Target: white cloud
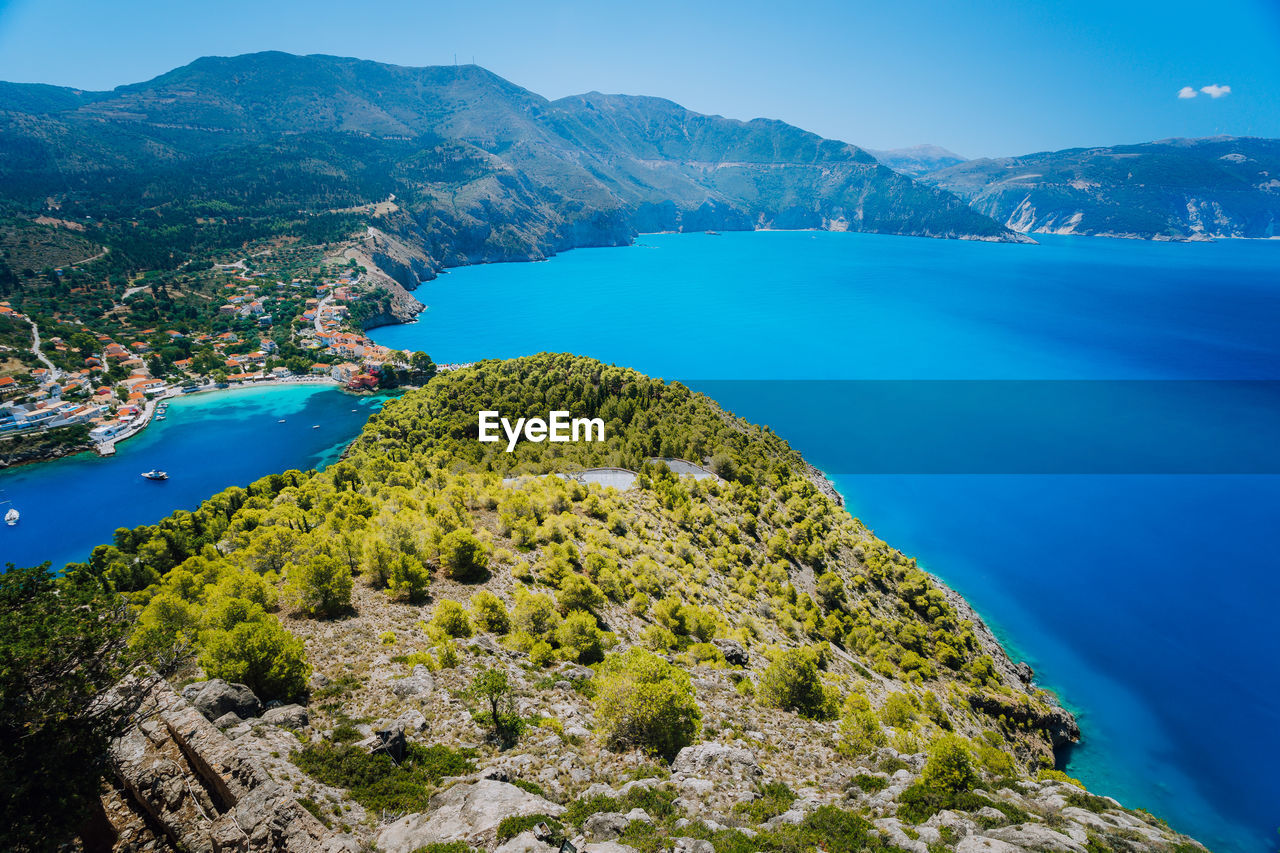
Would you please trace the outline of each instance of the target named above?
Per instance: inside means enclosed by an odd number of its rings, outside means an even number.
[[[1188,99],[1195,98],[1197,94],[1196,90],[1190,86],[1183,86],[1178,92],[1177,97],[1180,99]]]
[[[1231,87],[1228,85],[1220,85],[1214,84],[1201,87],[1200,91],[1215,99],[1225,96],[1231,93]]]

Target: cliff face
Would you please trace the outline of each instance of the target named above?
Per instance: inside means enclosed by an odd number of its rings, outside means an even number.
[[[1137,145],[1041,153],[1015,158],[973,160],[929,174],[923,179],[966,198],[975,209],[1020,232],[1187,240],[1240,237],[1263,238],[1275,236],[1280,218],[1280,140],[1218,137],[1206,139],[1181,139]]]

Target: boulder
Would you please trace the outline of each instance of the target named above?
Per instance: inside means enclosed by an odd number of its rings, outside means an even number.
[[[595,842],[586,844],[580,849],[580,853],[640,853],[637,849],[628,845],[622,844],[616,841],[606,841],[602,842]]]
[[[750,656],[742,644],[735,640],[724,638],[718,638],[711,641],[723,655],[729,665],[747,667],[750,663]]]
[[[532,830],[526,830],[497,847],[494,853],[556,853],[558,848],[553,846],[538,838]]]
[[[434,691],[435,687],[434,677],[425,665],[420,664],[415,666],[411,674],[405,678],[394,681],[391,689],[395,695],[401,698],[426,695]]]
[[[404,758],[407,748],[407,742],[403,724],[396,722],[384,729],[378,730],[358,743],[358,746],[373,754],[386,753],[398,764]]]
[[[637,821],[652,825],[654,822],[653,818],[643,809],[637,807],[628,812],[625,816],[628,822],[633,822]]]
[[[245,684],[230,683],[222,679],[213,679],[208,681],[194,683],[184,688],[182,695],[209,720],[215,720],[229,713],[235,713],[242,719],[256,717],[262,712],[262,703]]]
[[[243,722],[240,716],[233,712],[228,712],[214,720],[214,725],[223,730],[231,728],[240,724]]]
[[[1024,849],[1016,845],[996,839],[977,835],[968,835],[961,839],[955,848],[955,853],[1025,853]]]
[[[715,853],[714,846],[709,842],[705,840],[686,837],[679,837],[673,840],[673,853]]]
[[[713,743],[705,743],[683,748],[672,763],[673,772],[708,778],[731,776],[738,779],[752,779],[761,775],[762,771],[750,750]]]
[[[263,722],[291,729],[303,729],[309,724],[309,713],[305,707],[295,704],[290,704],[273,708],[265,712],[261,718]]]
[[[618,812],[601,812],[592,815],[585,820],[582,826],[584,836],[590,841],[606,841],[618,838],[626,828],[630,821],[626,815]]]
[[[507,817],[540,814],[557,816],[566,811],[564,807],[505,782],[488,779],[483,779],[470,783],[458,784],[434,795],[429,799],[427,812],[410,814],[384,828],[377,838],[378,846],[386,853],[408,853],[430,844],[462,841],[474,846],[485,846],[492,840],[501,821]]]

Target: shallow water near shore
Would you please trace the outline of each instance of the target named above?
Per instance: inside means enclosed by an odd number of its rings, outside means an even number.
[[[832,477],[855,515],[970,599],[1010,648],[1077,713],[1086,736],[1065,767],[1096,791],[1155,813],[1218,851],[1272,851],[1280,821],[1280,643],[1274,630],[1273,602],[1280,598],[1280,565],[1273,534],[1280,493],[1273,458],[1251,470],[1249,449],[1277,444],[1275,380],[1280,378],[1280,243],[1259,241],[1180,244],[1046,236],[1038,246],[796,232],[643,236],[633,248],[571,251],[546,263],[494,265],[455,270],[416,292],[430,308],[416,324],[375,330],[374,339],[393,348],[425,349],[440,363],[554,351],[575,352],[704,388],[737,414],[772,427]],[[1037,469],[1036,410],[1011,462],[988,434],[992,419],[958,419],[946,435],[961,451],[908,472],[893,466],[910,453],[850,456],[845,441],[886,442],[885,451],[900,451],[930,414],[917,403],[908,420],[885,408],[861,412],[860,426],[841,420],[857,408],[847,400],[793,400],[798,380],[1124,380],[1263,380],[1256,385],[1159,385],[1176,392],[1159,407],[1120,421],[1104,467],[1088,448],[1115,424],[1055,410],[1040,385],[1045,430],[1069,420],[1086,452],[1056,456]],[[1014,386],[981,387],[952,406],[976,406]],[[1245,449],[1227,457],[1196,451],[1207,441]],[[1103,385],[1098,399],[1123,397],[1124,387]],[[770,389],[726,380],[778,380]]]
[[[9,563],[22,566],[51,561],[55,568],[86,559],[94,546],[110,542],[116,528],[154,523],[177,509],[195,509],[203,500],[231,485],[245,486],[261,476],[285,470],[322,467],[335,460],[383,398],[350,396],[328,386],[299,384],[291,386],[244,388],[198,394],[171,400],[165,421],[151,423],[142,433],[117,445],[115,456],[101,458],[90,452],[0,472],[0,499],[8,500],[22,515],[16,527],[0,526],[0,568]],[[148,481],[139,475],[154,468],[165,470],[171,479],[158,482]]]

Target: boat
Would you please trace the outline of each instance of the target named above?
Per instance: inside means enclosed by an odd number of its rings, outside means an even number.
[[[5,514],[4,518],[7,525],[10,526],[14,526],[19,522],[20,515],[16,508],[10,508]]]
[[[704,233],[709,236],[720,236],[720,232],[713,230],[706,230]]]
[[[166,472],[161,470],[154,469],[143,473],[141,476],[147,479],[159,481],[168,479],[168,476]]]
[[[278,420],[278,423],[285,423],[286,421],[286,419],[282,419],[284,418]]]
[[[158,421],[162,421],[166,419],[166,416],[162,414],[158,415],[157,414],[156,420]]]
[[[319,424],[316,424],[312,426],[312,429],[319,429]]]

